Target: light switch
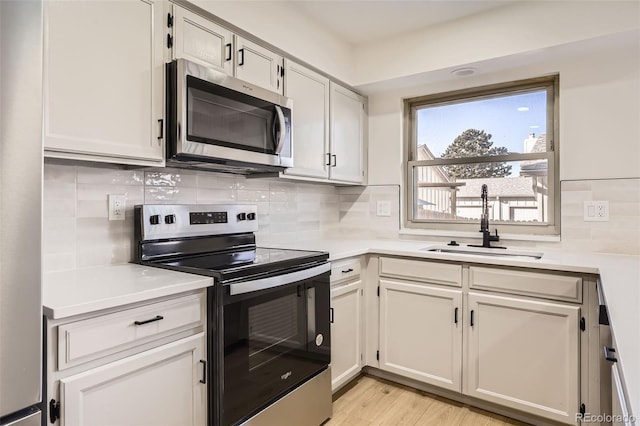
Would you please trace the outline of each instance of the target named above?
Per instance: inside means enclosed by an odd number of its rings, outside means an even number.
[[[387,217],[391,216],[391,205],[390,201],[379,200],[376,204],[377,209],[376,211],[376,215],[379,216],[383,217]]]
[[[609,221],[609,201],[584,201],[584,221]]]

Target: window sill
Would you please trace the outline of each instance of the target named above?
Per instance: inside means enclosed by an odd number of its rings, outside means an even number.
[[[477,232],[458,231],[448,230],[431,230],[407,228],[401,228],[398,235],[429,236],[450,237],[461,238],[480,238],[479,233]],[[560,242],[561,238],[560,235],[543,235],[521,234],[499,234],[501,240],[521,241],[544,242]]]

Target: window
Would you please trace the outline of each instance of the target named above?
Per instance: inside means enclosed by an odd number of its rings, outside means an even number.
[[[412,228],[466,231],[478,231],[482,213],[481,188],[486,184],[488,189],[488,216],[492,229],[497,228],[506,233],[559,234],[559,200],[557,123],[558,99],[558,76],[547,77],[426,96],[405,100],[406,146],[406,226]]]

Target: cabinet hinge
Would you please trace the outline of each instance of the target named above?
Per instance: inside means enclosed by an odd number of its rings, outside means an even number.
[[[167,46],[168,48],[172,48],[173,44],[173,38],[169,33],[167,36]]]
[[[361,296],[363,296],[363,289],[361,289],[360,294],[361,292]]]
[[[599,324],[602,325],[610,325],[609,320],[608,312],[607,310],[607,306],[603,304],[599,305]]]
[[[377,295],[379,298],[380,294],[380,286],[378,286],[377,289]]]
[[[380,357],[380,353],[378,349],[376,352],[376,360],[378,360],[379,362]]]
[[[586,407],[584,403],[582,403],[579,408],[579,409],[581,416],[584,416],[586,413]]]
[[[363,361],[363,355],[361,352],[360,356],[360,360]]]
[[[51,399],[49,403],[49,418],[51,423],[55,423],[57,419],[61,418],[60,417],[60,403],[55,400],[56,399]]]
[[[167,27],[169,28],[173,27],[173,17],[169,12],[167,15]]]
[[[580,329],[583,331],[587,330],[586,329],[586,321],[584,317],[581,317],[580,322]]]

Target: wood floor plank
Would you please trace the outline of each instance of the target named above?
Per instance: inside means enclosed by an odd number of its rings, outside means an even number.
[[[358,426],[362,425],[381,426],[417,426],[430,425],[463,426],[490,426],[527,425],[521,422],[491,413],[453,401],[370,376],[360,376],[348,390],[340,395],[333,403],[333,416],[324,426]]]

